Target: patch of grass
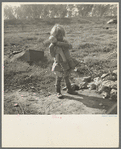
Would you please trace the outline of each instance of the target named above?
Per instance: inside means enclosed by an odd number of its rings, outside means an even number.
[[[79,49],[92,48],[96,46],[98,46],[92,43],[84,43],[86,44],[81,44],[78,46],[78,50]]]
[[[101,64],[107,61],[104,59],[99,59],[99,57],[96,57],[88,56],[84,58],[85,63],[90,66],[99,65],[103,65]]]
[[[46,69],[39,71],[41,70],[37,70],[37,67],[35,72],[34,73],[32,69],[31,72],[22,72],[21,74],[19,73],[11,73],[11,75],[7,75],[7,74],[5,75],[4,86],[4,90],[5,92],[8,91],[16,90],[21,89],[27,91],[27,90],[31,90],[31,87],[33,87],[36,91],[40,91],[41,90],[43,86],[42,82],[44,81],[44,82],[48,80],[48,81],[53,80],[50,82],[55,81],[55,77],[52,75],[51,77],[51,73],[50,70]],[[46,87],[48,86],[45,83]],[[51,84],[50,85],[51,87]]]
[[[39,33],[35,33],[35,35],[41,35]]]
[[[115,49],[117,49],[117,45],[109,43],[108,45],[104,45],[104,47],[100,50],[103,52],[110,52],[114,50]]]
[[[11,43],[12,46],[17,45],[15,43]]]
[[[39,42],[43,42],[45,39],[41,37],[40,37],[36,40]]]
[[[51,69],[53,61],[52,57],[50,56],[48,48],[43,46],[42,42],[48,39],[49,38],[49,34],[51,29],[55,23],[59,23],[63,24],[65,28],[67,33],[66,37],[68,41],[72,44],[73,48],[73,49],[70,50],[71,55],[75,58],[81,61],[81,60],[85,59],[87,64],[92,71],[96,71],[97,75],[100,73],[103,73],[103,71],[107,71],[110,65],[110,61],[107,61],[103,59],[103,57],[99,58],[99,55],[106,54],[112,51],[117,48],[117,37],[116,33],[117,33],[116,29],[113,29],[115,26],[109,30],[107,30],[103,29],[103,24],[97,24],[97,21],[101,23],[105,21],[102,18],[101,19],[97,18],[83,18],[86,19],[84,21],[80,19],[78,20],[83,24],[81,25],[76,18],[75,20],[72,19],[58,19],[46,20],[38,19],[40,20],[35,20],[34,23],[30,21],[30,22],[25,21],[26,26],[27,24],[27,29],[24,31],[13,32],[13,29],[19,29],[20,25],[16,26],[16,28],[12,26],[9,29],[9,33],[5,33],[5,54],[9,52],[6,51],[16,51],[20,48],[21,49],[29,49],[27,48],[38,50],[43,50],[44,52],[45,57],[43,61],[30,63],[32,64],[31,65],[24,63],[20,61],[12,63],[5,63],[5,88],[12,88],[12,86],[15,90],[18,86],[20,89],[22,85],[23,86],[27,89],[28,88],[30,83],[39,90],[43,86],[42,82],[44,83],[46,88],[51,88],[53,84],[47,84],[51,87],[47,87],[46,83],[50,80],[52,79],[54,81],[55,77],[52,72]],[[90,23],[86,20],[89,20],[94,22],[95,23]],[[7,28],[4,29],[7,30]]]
[[[38,40],[38,38],[36,37],[27,37],[26,40]]]
[[[110,71],[108,70],[113,70],[117,69],[117,65],[112,66],[114,67],[110,66],[112,65],[112,63],[111,59],[107,59],[106,57],[108,57],[104,55],[103,57],[101,56],[102,57],[98,56],[88,56],[84,58],[84,60],[87,66],[91,69],[92,69],[93,72],[96,72],[98,77],[102,75],[103,73],[107,73]]]
[[[32,65],[29,65],[29,63],[21,61],[15,60],[14,62],[6,61],[5,60],[4,71],[4,88],[5,92],[7,90],[9,91],[23,88],[27,90],[28,89],[30,85],[27,83],[32,83],[31,86],[33,86],[37,89],[40,90],[42,86],[37,86],[42,83],[40,82],[47,79],[48,81],[51,80],[55,80],[54,74],[52,73],[51,69],[53,61],[48,52],[45,52],[45,56],[43,60],[44,61],[34,62],[30,64]]]
[[[7,42],[6,44],[5,42],[4,46],[8,46]]]

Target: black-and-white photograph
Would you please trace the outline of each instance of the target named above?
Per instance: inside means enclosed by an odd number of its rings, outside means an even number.
[[[100,2],[63,2],[2,2],[2,87],[2,147],[56,147],[106,147],[114,148],[119,147],[119,62],[119,3],[109,2],[102,3]]]
[[[29,114],[38,115],[47,115],[90,114],[117,114],[117,81],[118,77],[117,58],[118,47],[117,43],[117,29],[118,25],[117,18],[117,4],[113,3],[93,4],[70,4],[72,3],[66,4],[38,4],[34,3],[30,4],[24,3],[19,3],[4,3],[3,13],[4,29],[4,45],[3,49],[4,57],[4,103],[4,114],[18,114],[31,115]]]

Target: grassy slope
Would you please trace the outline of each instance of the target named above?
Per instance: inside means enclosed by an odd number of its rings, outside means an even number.
[[[79,19],[79,20],[66,19],[62,19],[46,20],[47,21],[41,20],[28,21],[24,22],[23,28],[19,21],[18,22],[14,21],[5,22],[4,47],[4,58],[6,59],[4,63],[4,88],[5,92],[14,91],[12,90],[20,89],[30,91],[43,92],[43,94],[48,94],[48,92],[54,92],[54,82],[55,78],[54,74],[52,74],[51,70],[51,66],[53,61],[49,54],[48,48],[44,49],[41,42],[38,44],[37,38],[41,38],[41,41],[45,40],[49,37],[49,33],[52,27],[55,23],[59,23],[64,25],[67,34],[66,37],[74,47],[70,51],[71,55],[75,58],[79,60],[83,60],[84,59],[89,67],[93,72],[96,76],[100,76],[102,73],[107,72],[110,67],[110,60],[103,59],[107,54],[117,48],[117,30],[116,25],[110,25],[108,30],[104,27],[108,26],[103,24],[109,19],[101,20],[97,21],[97,19],[91,18],[90,19],[91,22]],[[21,61],[10,62],[10,55],[12,51],[17,51],[26,50],[30,48],[40,50],[45,50],[45,57],[44,61],[41,61],[37,63],[34,63],[31,65]],[[86,75],[88,75],[88,71],[82,68],[82,72]],[[116,65],[111,69],[116,69]],[[105,55],[102,58],[101,55]],[[71,75],[74,76],[74,74]]]

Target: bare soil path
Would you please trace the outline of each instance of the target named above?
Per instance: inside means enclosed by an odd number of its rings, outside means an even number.
[[[16,91],[16,92],[6,94],[4,98],[4,106],[5,114],[31,114],[51,115],[70,114],[106,114],[106,112],[110,107],[114,105],[115,101],[111,101],[108,99],[104,99],[98,94],[93,90],[92,91],[86,90],[80,90],[77,95],[71,95],[66,93],[66,91],[63,91],[63,99],[58,99],[55,94],[48,95],[47,97],[44,96],[37,93]]]

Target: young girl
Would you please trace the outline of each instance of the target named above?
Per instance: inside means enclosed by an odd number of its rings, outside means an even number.
[[[61,25],[57,24],[52,28],[51,32],[51,36],[52,36],[56,38],[56,42],[53,43],[49,46],[51,55],[54,57],[54,62],[52,68],[52,72],[53,70],[56,75],[56,83],[55,85],[56,89],[57,97],[60,98],[62,97],[61,90],[61,81],[63,76],[68,90],[67,92],[70,94],[75,94],[77,93],[73,91],[71,87],[71,84],[69,79],[69,75],[72,69],[73,69],[80,63],[74,59],[72,59],[71,55],[70,57],[69,49],[73,48],[72,47],[72,45],[68,43],[68,41],[64,39],[65,34],[65,30],[64,29]],[[66,61],[63,61],[63,56],[59,56],[62,54],[58,54],[58,56],[57,57],[57,53],[60,53],[60,51],[63,52],[63,53],[65,57]]]
[[[62,66],[63,70],[68,68],[69,70],[69,66],[66,58],[62,48],[54,48],[55,46],[59,44],[59,42],[57,41],[63,42],[63,38],[58,39],[56,38],[58,34],[59,36],[60,34],[64,37],[65,36],[65,32],[63,27],[57,24],[52,28],[52,29],[50,33],[51,36],[49,38],[49,42],[51,43],[49,47],[51,56],[54,57],[55,57],[56,60],[59,64],[59,56],[62,58],[63,62],[61,61],[60,65]]]

